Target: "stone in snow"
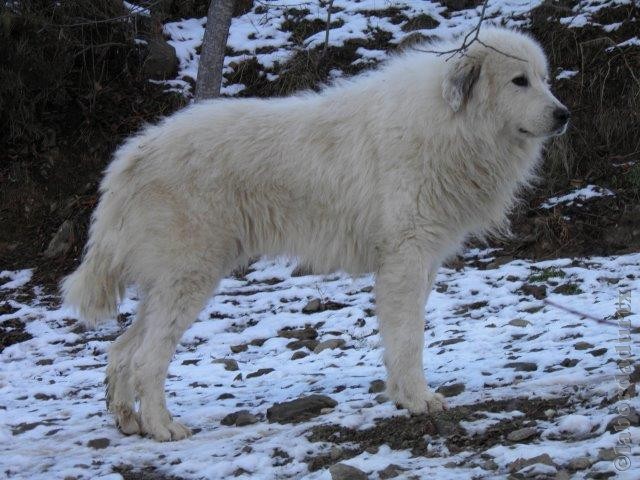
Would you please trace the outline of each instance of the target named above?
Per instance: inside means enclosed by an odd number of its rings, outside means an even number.
[[[510,432],[507,436],[507,440],[514,442],[520,442],[524,440],[529,439],[537,435],[537,430],[533,427],[526,427]]]
[[[314,352],[317,354],[327,349],[334,349],[342,347],[346,343],[344,339],[338,338],[327,340],[320,343],[315,347]]]
[[[368,476],[362,471],[352,466],[343,463],[339,463],[331,466],[329,470],[332,480],[368,480]]]
[[[226,371],[238,371],[239,367],[237,361],[233,359],[222,358],[220,359],[215,359],[211,362],[217,364],[223,364]]]
[[[321,414],[324,408],[334,408],[338,402],[327,396],[314,394],[306,397],[302,397],[292,401],[276,403],[267,410],[267,418],[269,422],[288,423],[295,423],[304,421]]]

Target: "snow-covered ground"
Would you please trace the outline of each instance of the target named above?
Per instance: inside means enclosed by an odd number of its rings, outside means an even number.
[[[615,195],[612,191],[608,189],[594,185],[588,185],[582,188],[574,190],[566,194],[548,198],[541,206],[541,208],[548,209],[561,204],[572,205],[575,201],[579,206],[581,202],[594,198]]]
[[[379,380],[384,380],[371,276],[292,276],[294,264],[285,260],[256,262],[242,279],[227,278],[183,340],[172,363],[167,386],[169,409],[196,432],[189,440],[164,444],[118,433],[105,409],[103,381],[109,343],[136,317],[136,292],[130,290],[118,320],[84,333],[71,313],[59,307],[59,298],[46,295],[32,280],[31,270],[0,272],[0,327],[4,333],[24,330],[32,338],[6,347],[0,354],[0,477],[20,479],[136,478],[126,473],[144,471],[152,478],[331,479],[328,466],[340,462],[359,468],[369,478],[444,479],[558,478],[640,478],[640,407],[632,382],[639,382],[640,320],[639,309],[640,253],[610,258],[563,259],[536,263],[518,260],[502,265],[490,257],[496,251],[467,250],[461,270],[442,268],[426,309],[425,369],[431,386],[449,396],[450,410],[436,419],[410,416],[381,397]],[[391,33],[390,44],[398,44],[415,31],[429,37],[447,38],[467,31],[477,23],[480,7],[453,10],[433,1],[335,0],[329,44],[340,47],[347,40],[372,38],[380,30]],[[299,48],[312,48],[324,42],[323,30],[299,41],[285,24],[294,9],[309,11],[296,19],[325,21],[327,10],[316,1],[279,0],[256,3],[249,13],[233,19],[225,68],[229,73],[239,61],[255,57],[271,82],[278,73],[273,65],[285,63]],[[205,19],[189,19],[163,26],[180,59],[179,75],[167,84],[187,94],[196,75]],[[272,405],[313,394],[326,395],[338,403],[313,418],[294,424],[269,423],[265,413]],[[496,23],[520,26],[540,0],[496,0],[489,3],[486,16]],[[586,25],[600,8],[633,0],[582,0],[562,21],[573,28]],[[543,208],[614,193],[590,186],[546,201]],[[359,46],[355,62],[374,63],[386,59],[387,51]],[[243,426],[221,424],[223,418],[246,409],[253,423]],[[291,330],[305,327],[312,338],[292,346]],[[237,83],[224,85],[223,93],[234,96],[246,87]],[[344,340],[337,348],[317,349],[317,341]],[[560,69],[556,78],[568,81],[580,72]],[[635,49],[636,36],[617,46]],[[600,25],[605,36],[620,24]],[[417,17],[430,28],[414,28]],[[147,12],[130,2],[129,10]]]
[[[292,276],[293,262],[259,260],[242,279],[226,279],[184,338],[171,365],[167,386],[169,409],[186,424],[199,430],[188,440],[163,444],[136,436],[126,437],[117,431],[105,409],[103,384],[108,345],[123,329],[113,320],[95,331],[81,332],[71,313],[31,284],[29,271],[3,272],[0,290],[9,299],[2,305],[1,326],[22,319],[32,339],[7,347],[0,355],[0,474],[15,479],[87,478],[121,478],[113,469],[123,465],[138,470],[150,467],[181,478],[330,479],[330,473],[318,459],[329,458],[357,467],[373,479],[392,463],[403,478],[469,479],[474,478],[505,478],[514,471],[531,478],[640,478],[640,429],[637,416],[623,406],[640,407],[636,397],[621,399],[620,384],[630,377],[617,370],[628,346],[633,362],[640,351],[640,316],[634,312],[618,324],[626,308],[637,313],[640,287],[640,254],[535,263],[517,260],[497,267],[486,252],[475,250],[466,255],[466,265],[458,271],[442,267],[426,310],[425,368],[432,389],[444,388],[450,403],[448,422],[458,430],[455,437],[445,432],[413,438],[414,452],[391,441],[407,413],[369,390],[373,380],[384,378],[370,276]],[[296,424],[269,423],[264,414],[273,404],[312,394],[327,395],[338,405],[313,419]],[[343,443],[311,436],[313,426],[329,424],[345,427],[346,432],[388,427],[389,443],[358,450],[358,442]],[[316,341],[343,338],[343,346],[318,352],[303,347],[293,352],[283,330],[306,327],[318,333]],[[243,409],[258,417],[257,424],[222,426],[223,417]],[[131,290],[121,308],[120,324],[132,320],[137,307],[136,294]],[[610,423],[620,412],[630,418],[630,426],[622,421],[619,433]],[[228,370],[224,363],[213,363],[217,359],[235,360],[238,370]],[[625,438],[631,451],[612,451]],[[615,469],[626,458],[631,464],[625,471]],[[415,454],[415,441],[429,452]],[[320,309],[308,304],[315,298],[322,300]],[[599,323],[576,312],[610,322]],[[406,421],[428,422],[424,417]]]
[[[482,2],[414,0],[334,0],[329,35],[329,46],[342,47],[347,40],[370,40],[383,31],[391,35],[388,46],[398,45],[409,35],[422,34],[425,38],[447,40],[468,32],[477,25]],[[277,64],[285,64],[298,50],[315,48],[324,44],[328,2],[322,3],[315,0],[266,0],[257,2],[249,12],[233,19],[227,44],[233,53],[225,58],[225,73],[233,72],[233,66],[245,60],[254,58],[265,70],[264,75],[272,82],[278,75],[269,71]],[[191,95],[191,85],[197,76],[199,56],[197,52],[202,40],[206,18],[192,18],[164,24],[164,33],[176,50],[180,63],[178,77],[167,82],[170,87]],[[488,3],[485,14],[488,23],[516,28],[526,25],[529,12],[543,2],[539,0],[493,0]],[[603,8],[629,4],[632,0],[581,0],[575,7],[567,10],[567,16],[561,19],[562,23],[572,27],[581,27],[592,22],[590,18]],[[365,63],[374,64],[385,59],[388,51],[359,47],[354,64]],[[299,21],[320,22],[321,30],[308,36],[300,41],[291,29]],[[222,91],[225,95],[237,95],[246,86],[238,83],[229,84],[225,78]],[[608,25],[598,25],[604,34],[620,27],[620,22]],[[635,36],[622,43],[618,47],[637,45],[639,41]],[[340,72],[336,71],[333,76],[339,76]]]

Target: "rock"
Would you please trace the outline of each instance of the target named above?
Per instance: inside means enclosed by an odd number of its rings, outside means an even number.
[[[379,478],[381,480],[385,480],[396,477],[405,470],[401,467],[397,465],[393,464],[389,464],[388,466],[378,472]]]
[[[234,353],[240,353],[246,351],[248,348],[249,347],[245,344],[242,344],[238,345],[230,346],[231,351]]]
[[[239,411],[235,423],[238,427],[244,426],[256,423],[259,421],[259,418],[255,415],[252,414],[247,411]]]
[[[585,478],[590,479],[599,480],[603,480],[616,477],[618,473],[610,470],[604,470],[602,471],[592,471],[587,474]]]
[[[310,327],[306,327],[303,329],[282,329],[278,332],[278,336],[285,338],[301,340],[313,340],[317,338],[318,332],[314,328]]]
[[[320,415],[323,409],[328,408],[334,408],[338,402],[327,396],[314,394],[309,396],[299,398],[288,402],[276,403],[267,410],[267,418],[269,422],[288,423],[295,423],[307,420],[313,417]]]
[[[222,359],[215,359],[211,362],[217,364],[223,364],[226,371],[237,371],[240,369],[236,360],[232,359],[220,358]]]
[[[88,441],[87,444],[88,447],[96,449],[102,449],[107,448],[110,444],[110,440],[106,438],[96,438],[98,439],[93,439]]]
[[[588,468],[593,464],[592,460],[588,457],[577,457],[573,459],[569,462],[567,466],[569,469],[574,471],[579,470],[584,470]]]
[[[516,371],[532,372],[537,370],[537,364],[532,362],[510,362],[512,363],[508,363],[503,367],[508,368],[512,368]]]
[[[274,369],[272,368],[263,368],[248,374],[246,376],[247,379],[262,376],[270,373],[274,371]]]
[[[479,466],[485,470],[492,470],[490,471],[496,470],[500,467],[498,465],[493,459],[489,459]]]
[[[610,420],[607,426],[607,431],[612,433],[616,433],[627,429],[631,426],[635,427],[640,426],[640,417],[636,411],[636,410],[631,407],[627,409],[622,411],[619,408],[618,412],[622,414],[617,416]]]
[[[320,343],[315,347],[314,352],[317,354],[327,349],[335,349],[341,347],[346,343],[344,339],[338,338],[326,340]]]
[[[335,445],[333,445],[330,450],[330,458],[335,461],[337,461],[342,458],[344,454],[344,450],[339,446]]]
[[[546,285],[538,285],[524,284],[521,288],[522,293],[527,295],[531,295],[535,298],[539,300],[544,299],[547,295]]]
[[[519,327],[525,327],[532,324],[528,321],[523,319],[517,318],[518,319],[514,319],[509,322],[509,325]]]
[[[291,355],[291,360],[297,360],[305,357],[309,355],[309,353],[308,352],[300,351],[301,350],[294,352],[292,356]]]
[[[520,442],[524,440],[529,439],[537,435],[538,432],[536,428],[532,427],[526,427],[510,432],[507,436],[507,440],[514,442]]]
[[[536,464],[542,464],[550,466],[556,467],[556,465],[548,454],[545,453],[528,459],[519,458],[509,464],[508,468],[511,473],[519,471],[525,467]]]
[[[605,449],[601,449],[598,451],[598,455],[597,457],[599,461],[611,461],[615,459],[618,455],[615,450],[614,448],[603,448]]]
[[[229,414],[224,417],[223,418],[220,422],[222,425],[229,426],[234,425],[238,415],[237,411]]]
[[[292,350],[297,350],[302,348],[306,348],[312,351],[315,349],[319,342],[317,340],[309,339],[303,340],[297,340],[287,343],[286,347]]]
[[[71,248],[75,242],[75,230],[73,222],[70,220],[65,220],[59,228],[52,238],[43,255],[47,258],[54,258],[66,254]]]
[[[461,429],[459,424],[457,420],[446,412],[439,412],[431,415],[431,419],[432,423],[436,430],[439,435],[443,437],[449,437],[460,433]]]
[[[462,383],[456,383],[452,384],[439,386],[436,392],[441,394],[446,397],[451,397],[456,396],[465,391],[465,385]]]
[[[594,345],[584,341],[581,341],[574,344],[574,348],[577,350],[585,350],[589,349],[594,348]]]
[[[377,393],[384,392],[386,388],[386,383],[382,380],[373,380],[370,384],[369,388],[368,393]]]
[[[329,468],[332,480],[368,480],[368,476],[362,471],[354,467],[347,465],[343,463],[337,463]]]
[[[375,401],[379,404],[382,404],[387,402],[388,400],[389,402],[389,398],[387,395],[383,394],[379,394],[375,397]]]
[[[234,425],[239,427],[257,423],[260,419],[246,410],[239,410],[241,411],[234,412],[227,415],[221,420],[221,424],[226,426],[230,426]]]
[[[320,311],[322,304],[321,305],[321,300],[317,298],[310,300],[305,307],[302,308],[302,313],[309,314],[314,313]]]
[[[559,470],[561,471],[558,471],[554,478],[554,480],[570,480],[571,477],[570,476],[568,472],[564,470]]]
[[[603,355],[607,352],[607,348],[599,348],[601,349],[596,349],[589,352],[592,356],[598,357]]]
[[[575,359],[565,358],[560,364],[562,367],[569,368],[576,366],[579,362],[580,361],[579,359]]]
[[[552,292],[564,295],[575,295],[579,294],[583,292],[576,283],[568,283],[557,286]]]
[[[147,54],[144,61],[143,68],[143,72],[146,77],[156,79],[165,79],[174,77],[177,71],[178,65],[178,60],[175,48],[171,45],[160,35],[151,38],[147,38]]]

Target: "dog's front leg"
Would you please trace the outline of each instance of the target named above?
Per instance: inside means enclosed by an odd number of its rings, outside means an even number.
[[[431,413],[442,410],[445,405],[444,398],[428,389],[423,369],[424,325],[424,313],[426,300],[433,284],[436,268],[422,261],[418,252],[409,249],[386,256],[376,278],[376,299],[378,320],[384,349],[384,359],[388,375],[387,384],[387,392],[391,399],[413,413]]]

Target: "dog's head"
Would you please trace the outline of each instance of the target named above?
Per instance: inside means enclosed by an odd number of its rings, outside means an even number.
[[[491,115],[481,115],[484,120],[495,122],[497,127],[502,131],[520,138],[544,138],[562,134],[566,130],[570,114],[568,109],[551,93],[548,81],[547,60],[540,46],[528,36],[507,29],[488,28],[481,31],[479,38],[463,55],[452,58],[447,62],[447,69],[443,82],[443,97],[455,112],[465,112],[471,115],[485,112]]]

